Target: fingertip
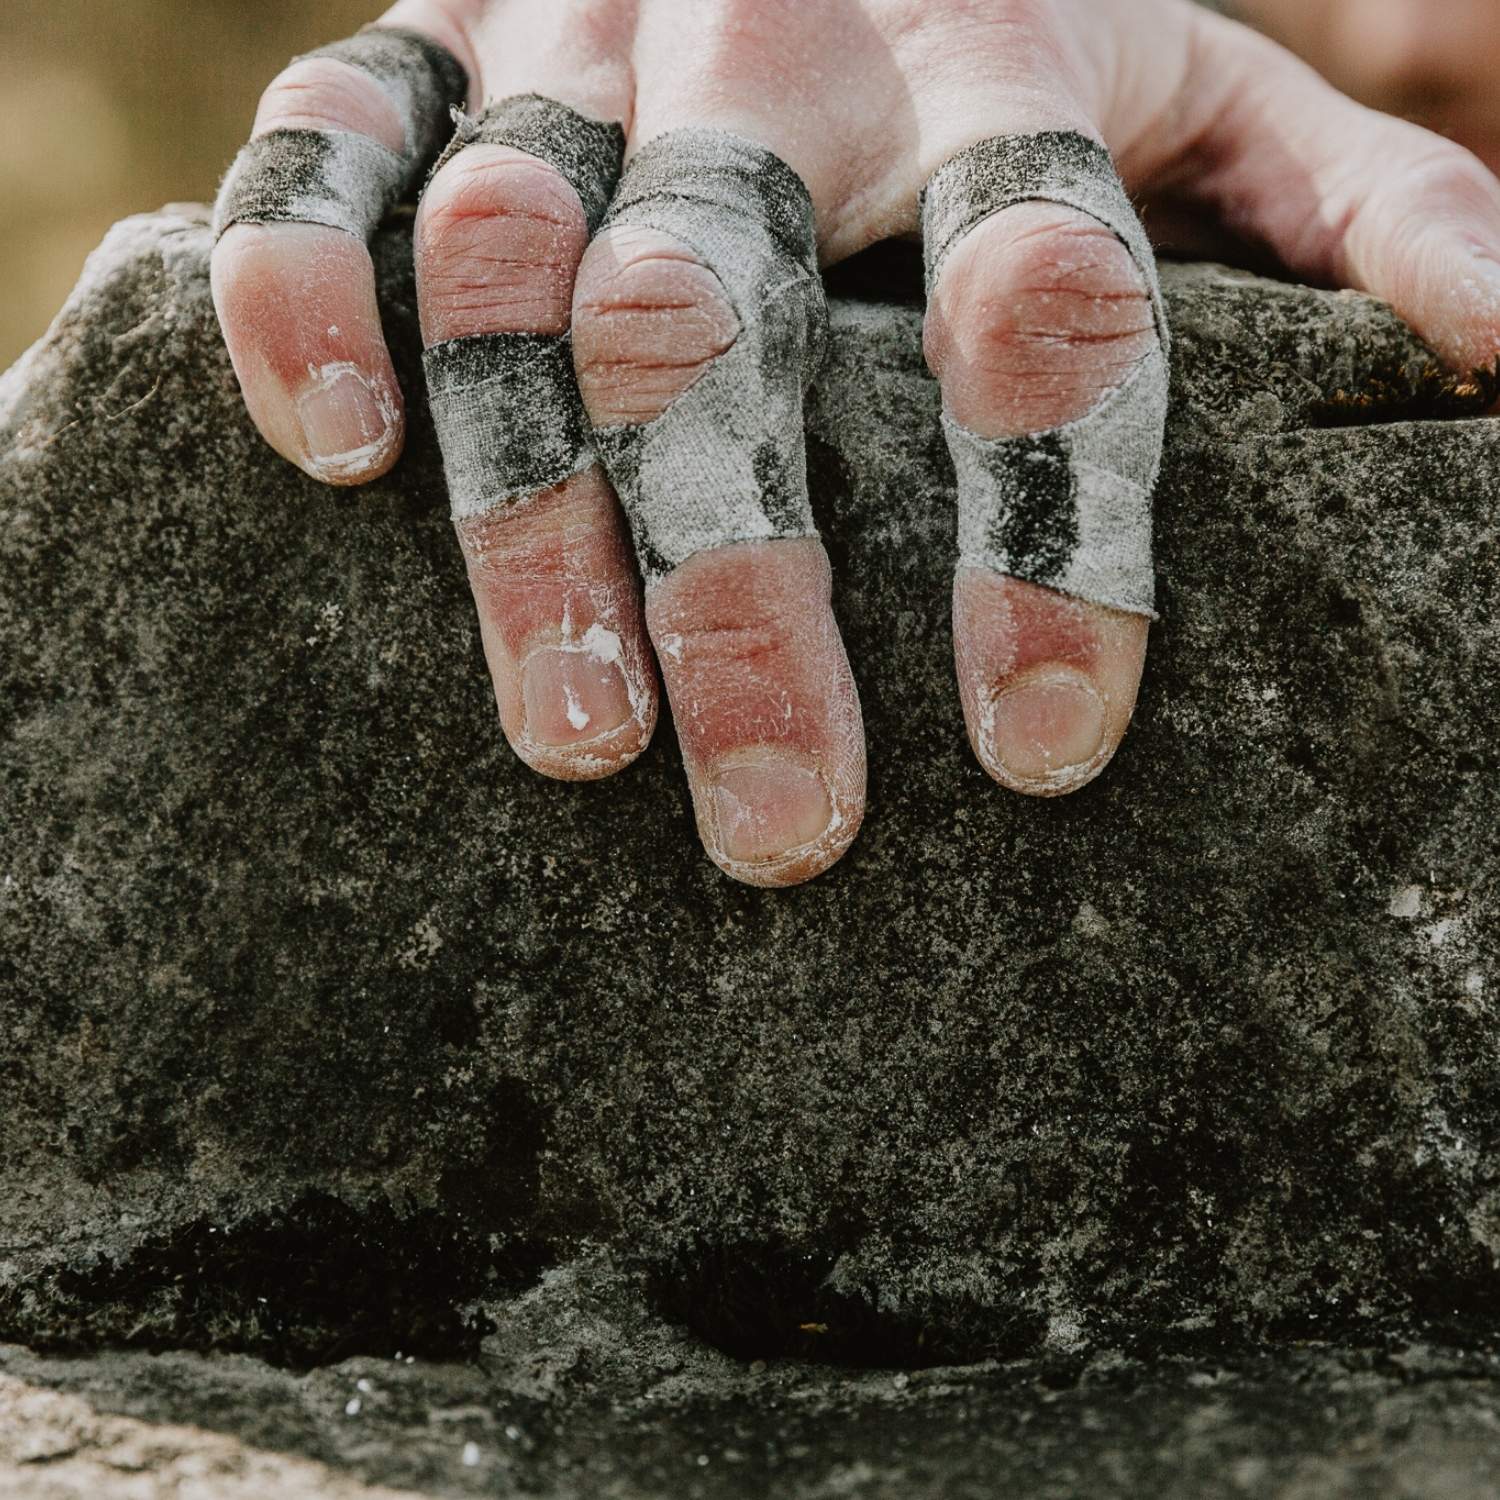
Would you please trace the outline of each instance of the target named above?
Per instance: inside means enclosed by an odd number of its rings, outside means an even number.
[[[1005,682],[988,696],[980,714],[975,741],[976,752],[989,774],[1007,788],[1029,796],[1052,797],[1069,794],[1092,781],[1106,767],[1120,741],[1112,733],[1108,705],[1086,673],[1060,666],[1044,668],[1021,679]]]
[[[508,742],[519,759],[532,771],[548,779],[566,783],[584,783],[606,780],[628,769],[646,749],[650,739],[650,728],[632,725],[592,742],[564,747],[539,744],[524,738],[507,736]]]
[[[1382,235],[1368,245],[1354,235],[1350,280],[1361,288],[1390,302],[1398,313],[1460,376],[1492,372],[1500,353],[1500,188],[1496,188],[1492,211],[1482,214],[1475,203],[1456,213],[1451,199],[1443,212],[1435,203],[1430,212],[1393,214],[1381,221]]]
[[[335,488],[364,485],[387,474],[399,459],[404,444],[405,424],[404,402],[388,359],[385,370],[370,370],[371,361],[333,360],[320,365],[309,364],[305,379],[293,402],[302,441],[295,460],[313,477]]]
[[[831,604],[831,574],[825,549],[815,537],[735,544],[697,554],[658,582],[647,597],[647,618],[668,691],[702,844],[717,867],[738,882],[782,889],[813,879],[835,865],[853,844],[864,818],[866,778],[864,732],[858,693]]]
[[[251,417],[272,448],[317,480],[333,486],[363,485],[388,473],[400,457],[405,437],[405,405],[381,328],[373,267],[366,247],[349,234],[323,226],[295,224],[257,225],[233,225],[216,245],[211,264],[212,289],[222,331]]]
[[[638,759],[650,742],[657,714],[657,692],[642,651],[633,664],[618,633],[595,625],[581,637],[535,645],[518,665],[517,685],[521,706],[520,716],[502,714],[510,741],[518,756],[535,772],[562,781],[594,781],[620,773]]]
[[[968,735],[977,759],[992,778],[1007,789],[1033,797],[1055,797],[1074,793],[1095,780],[1112,761],[1129,727],[1143,670],[1149,622],[1145,617],[1076,599],[1047,588],[966,566],[955,578],[954,615],[956,668]]]
[[[1500,360],[1500,216],[1496,217],[1495,256],[1460,243],[1449,248],[1449,266],[1432,275],[1432,288],[1441,304],[1427,319],[1429,339],[1452,368],[1463,375],[1478,375],[1493,378]],[[1453,288],[1445,297],[1444,288]]]
[[[595,625],[580,638],[550,632],[518,658],[506,645],[499,629],[481,610],[481,623],[502,729],[514,753],[530,770],[554,780],[578,783],[605,779],[630,767],[650,745],[658,713],[658,692],[644,650],[629,650],[618,632]]]
[[[788,888],[815,879],[838,862],[857,839],[864,813],[863,789],[842,786],[811,756],[757,746],[721,757],[710,770],[691,772],[700,836],[707,852],[721,871],[742,883],[764,888]]]
[[[655,730],[660,695],[621,515],[600,474],[590,470],[526,501],[460,522],[458,528],[502,728],[515,754],[535,772],[562,781],[597,781],[626,769],[647,749]]]

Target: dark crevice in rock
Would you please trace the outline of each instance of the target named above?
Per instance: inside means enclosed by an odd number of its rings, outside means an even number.
[[[921,303],[924,299],[923,247],[914,240],[889,239],[879,242],[831,268],[823,276],[829,295],[882,303]]]
[[[67,1352],[111,1346],[248,1353],[277,1365],[303,1370],[362,1354],[388,1357],[400,1350],[427,1358],[469,1358],[495,1325],[472,1306],[478,1299],[517,1290],[533,1281],[551,1257],[535,1245],[504,1245],[466,1218],[434,1210],[404,1216],[384,1199],[358,1209],[324,1193],[304,1196],[286,1212],[215,1223],[201,1220],[147,1241],[123,1262],[64,1269],[44,1285],[0,1290],[0,1341],[25,1338],[41,1349]]]
[[[852,482],[848,466],[837,448],[810,431],[807,437],[807,465],[811,505],[836,579],[845,576],[850,563],[849,545],[838,526],[830,524],[829,497],[848,493]]]
[[[646,1289],[656,1312],[671,1323],[682,1324],[708,1345],[739,1360],[801,1359],[860,1368],[914,1369],[1021,1357],[1038,1352],[1046,1320],[1029,1307],[996,1305],[979,1309],[972,1302],[930,1310],[928,1316],[883,1311],[859,1296],[834,1289],[829,1282],[835,1258],[767,1243],[747,1243],[726,1247],[702,1247],[652,1271]]]
[[[1362,427],[1399,422],[1457,420],[1483,415],[1500,400],[1500,364],[1466,375],[1457,375],[1441,367],[1435,360],[1428,367],[1414,371],[1409,364],[1370,372],[1358,393],[1341,390],[1309,406],[1305,414],[1308,427],[1327,429]]]

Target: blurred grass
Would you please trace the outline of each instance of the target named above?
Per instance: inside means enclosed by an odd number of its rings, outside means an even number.
[[[4,0],[0,5],[0,337],[0,371],[42,333],[76,281],[83,261],[116,219],[173,201],[211,198],[220,174],[248,133],[259,93],[293,54],[354,31],[385,8],[378,0]]]

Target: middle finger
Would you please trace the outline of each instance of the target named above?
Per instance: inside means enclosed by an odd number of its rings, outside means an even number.
[[[575,298],[575,354],[584,401],[631,522],[647,582],[647,622],[665,679],[705,846],[722,869],[749,883],[786,886],[823,872],[851,846],[865,811],[865,755],[858,694],[831,606],[831,573],[808,503],[801,402],[826,338],[814,216],[838,175],[847,128],[815,129],[817,59],[865,31],[858,4],[832,3],[812,7],[720,0],[691,7],[645,0],[635,43],[637,93],[627,172],[607,225],[585,256]]]

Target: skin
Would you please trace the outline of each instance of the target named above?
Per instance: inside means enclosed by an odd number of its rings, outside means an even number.
[[[754,138],[787,160],[809,185],[825,265],[894,235],[916,234],[918,194],[934,170],[956,152],[990,135],[1068,129],[1102,139],[1137,197],[1181,208],[1307,279],[1384,296],[1459,369],[1491,364],[1500,352],[1500,183],[1458,145],[1350,102],[1273,42],[1180,0],[540,0],[401,0],[385,21],[426,31],[461,57],[475,80],[473,103],[533,91],[625,125],[631,150],[667,129],[714,126]],[[696,555],[642,599],[619,506],[597,470],[459,529],[503,727],[517,753],[542,774],[581,780],[617,772],[645,749],[658,712],[658,670],[670,701],[705,847],[726,873],[758,885],[789,885],[826,871],[851,845],[864,812],[865,748],[857,694],[831,606],[828,558],[816,540],[744,544]],[[426,342],[485,332],[571,332],[581,393],[596,425],[650,420],[739,335],[719,283],[684,245],[643,229],[608,229],[591,243],[573,190],[542,163],[503,147],[465,150],[429,186],[416,224],[419,295]],[[1122,245],[1093,221],[1049,204],[1023,204],[982,222],[950,254],[929,310],[925,346],[948,408],[965,426],[995,438],[1045,430],[1081,416],[1120,382],[1156,338],[1142,280]],[[381,337],[367,251],[346,234],[307,226],[236,226],[218,243],[212,271],[219,314],[251,414],[280,453],[329,483],[361,483],[387,471],[401,449],[399,393]],[[975,756],[1009,790],[1044,797],[1074,792],[1103,771],[1128,728],[1145,655],[1148,621],[967,567],[954,577],[953,610],[958,696]],[[256,128],[335,124],[390,140],[398,125],[369,81],[339,64],[295,64],[265,95]]]

